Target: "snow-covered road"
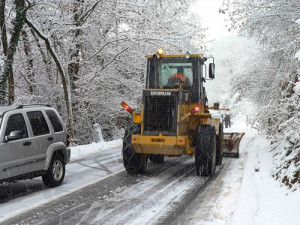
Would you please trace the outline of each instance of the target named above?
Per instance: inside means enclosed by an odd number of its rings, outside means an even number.
[[[87,186],[62,198],[56,199],[27,212],[6,221],[9,224],[144,224],[171,223],[178,215],[174,215],[174,211],[179,215],[196,195],[197,195],[210,179],[206,177],[197,177],[195,171],[193,158],[188,156],[177,158],[167,158],[164,164],[156,165],[149,163],[148,171],[142,175],[129,175],[124,171],[116,173],[112,173],[99,182]],[[89,165],[94,165],[95,161],[100,161],[91,159],[82,161],[86,162],[91,161]],[[220,168],[218,168],[216,176],[220,172]]]
[[[0,224],[127,224],[155,224],[159,223],[219,225],[228,224],[232,225],[245,224],[253,225],[272,224],[289,224],[295,225],[300,224],[300,216],[298,216],[300,197],[299,191],[292,192],[285,187],[281,187],[279,182],[272,177],[272,155],[269,144],[265,137],[246,127],[226,129],[225,131],[247,131],[241,143],[239,159],[225,158],[222,166],[218,167],[216,176],[210,179],[195,176],[192,157],[167,158],[165,163],[159,166],[149,163],[148,173],[141,175],[128,175],[123,168],[121,154],[121,140],[73,148],[72,162],[68,165],[65,181],[62,186],[52,189],[45,188],[40,178],[29,181],[22,181],[15,184],[6,184],[0,188],[0,214]]]
[[[71,163],[66,165],[66,174],[64,182],[61,186],[54,188],[46,188],[43,183],[41,178],[37,178],[30,180],[20,181],[16,183],[6,183],[2,186],[0,186],[0,222],[16,215],[30,210],[50,201],[60,198],[77,190],[94,183],[100,180],[113,175],[121,171],[124,171],[122,161],[121,150],[122,140],[117,140],[111,142],[87,145],[88,146],[81,146],[72,148]]]

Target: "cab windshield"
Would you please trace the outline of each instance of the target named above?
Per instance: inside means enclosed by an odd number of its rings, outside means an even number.
[[[199,58],[195,58],[175,57],[166,58],[163,57],[158,59],[156,58],[148,58],[148,69],[147,88],[154,89],[171,88],[175,88],[177,83],[182,83],[184,89],[189,89],[193,87],[194,81],[194,77],[197,75]]]
[[[174,86],[176,82],[172,82],[172,79],[176,79],[179,83],[180,81],[184,83],[186,87],[190,87],[192,85],[193,79],[192,63],[190,62],[162,62],[159,66],[158,72],[159,76],[159,86],[168,87],[174,87]]]

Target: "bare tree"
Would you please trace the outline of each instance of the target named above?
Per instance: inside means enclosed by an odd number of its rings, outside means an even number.
[[[22,39],[23,43],[17,51],[18,63],[14,68],[16,76],[15,83],[17,102],[31,102],[51,104],[58,108],[66,121],[74,139],[79,143],[87,143],[93,140],[93,123],[100,123],[103,129],[105,138],[109,139],[121,137],[124,124],[129,120],[129,116],[121,112],[120,102],[127,99],[133,107],[140,107],[141,97],[141,91],[144,85],[144,77],[146,66],[144,54],[154,54],[159,47],[165,48],[167,53],[199,52],[203,46],[204,30],[199,22],[192,16],[188,15],[189,0],[143,1],[130,0],[126,1],[80,0],[39,0],[37,4],[28,11],[26,15],[28,28],[26,28]],[[29,74],[34,74],[34,89],[32,96],[27,86],[31,83]],[[25,81],[28,85],[22,85]]]
[[[18,45],[20,33],[24,24],[25,17],[26,15],[25,0],[15,0],[15,7],[16,15],[12,25],[14,25],[10,40],[9,45],[7,45],[6,35],[5,18],[4,12],[5,8],[5,0],[1,0],[1,6],[2,6],[0,11],[1,15],[0,23],[2,30],[2,38],[1,36],[3,47],[4,53],[6,57],[5,62],[4,69],[1,75],[0,82],[0,104],[12,104],[14,101],[14,87],[13,66],[14,56],[16,49]],[[8,92],[7,89],[7,82],[8,84]],[[7,98],[8,95],[8,100]]]
[[[47,47],[47,49],[51,55],[56,65],[60,75],[63,87],[65,104],[67,110],[68,118],[68,127],[71,134],[72,135],[73,135],[72,118],[72,113],[70,105],[70,100],[68,88],[68,84],[67,77],[64,70],[63,65],[62,65],[60,60],[57,55],[53,49],[48,37],[45,36],[29,19],[25,17],[26,24],[35,31],[35,32],[40,38],[44,40],[45,44]]]

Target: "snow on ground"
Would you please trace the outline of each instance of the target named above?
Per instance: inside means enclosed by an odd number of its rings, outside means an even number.
[[[300,219],[299,213],[300,207],[300,190],[296,191],[292,191],[273,178],[272,174],[273,168],[273,160],[269,142],[264,135],[258,134],[256,130],[243,126],[243,121],[236,121],[232,128],[225,129],[224,132],[228,132],[235,131],[239,132],[243,131],[247,133],[243,138],[240,148],[240,158],[233,161],[223,180],[224,184],[219,198],[215,201],[210,218],[204,223],[199,221],[199,224],[209,224],[248,225],[264,225],[268,224],[277,225],[300,225]]]
[[[243,178],[235,211],[235,213],[230,224],[235,225],[242,224],[246,225],[249,224],[262,225],[266,224],[279,225],[283,224],[296,225],[300,224],[300,218],[299,214],[300,206],[299,204],[300,200],[300,190],[292,192],[283,185],[282,185],[272,176],[273,166],[273,161],[272,154],[270,151],[270,144],[263,135],[257,135],[251,148],[248,148],[248,155],[245,166]]]
[[[212,211],[204,221],[197,221],[197,224],[212,225],[212,224],[245,225],[263,225],[268,224],[277,225],[296,225],[300,224],[300,218],[299,214],[300,206],[300,190],[292,191],[272,177],[273,163],[272,152],[270,152],[270,144],[264,135],[259,134],[255,129],[251,129],[250,125],[247,127],[244,122],[235,120],[232,128],[225,128],[223,132],[237,131],[247,132],[241,143],[240,150],[240,159],[232,159],[230,164],[226,169],[221,190],[208,201]],[[115,159],[115,165],[109,173],[113,174],[123,170],[123,163],[117,162],[121,157],[120,151],[122,144],[122,140],[117,140],[110,142],[93,143],[85,146],[72,147],[72,153],[71,162],[67,167],[67,172],[66,179],[63,185],[54,189],[45,189],[27,196],[20,197],[1,204],[0,207],[0,221],[11,216],[16,213],[20,213],[76,190],[98,180],[108,175],[107,171],[97,168],[97,163],[91,170],[81,167],[80,163],[76,164],[76,161],[87,158],[87,162],[92,161],[94,155],[98,155],[100,150],[104,154],[112,154]],[[36,182],[42,183],[38,179]],[[84,176],[85,180],[81,180]]]
[[[99,181],[104,178],[111,176],[123,170],[123,164],[119,163],[118,159],[121,159],[121,153],[122,139],[109,142],[91,143],[93,144],[79,146],[75,147],[71,147],[71,162],[66,165],[66,173],[64,181],[61,186],[54,188],[45,188],[40,177],[36,178],[32,180],[20,181],[16,183],[5,183],[3,187],[0,186],[0,188],[8,188],[14,185],[13,189],[28,189],[29,194],[16,198],[0,204],[0,222],[13,216],[27,211],[31,209],[64,196],[77,190]],[[107,168],[106,164],[109,164],[109,172]],[[39,190],[37,191],[31,191],[33,190]]]
[[[121,146],[122,144],[122,139],[118,139],[120,140],[109,141],[111,142],[105,142],[105,141],[97,143],[93,142],[93,143],[87,145],[83,145],[72,147],[71,148],[71,162],[76,160],[81,159],[89,155],[97,153],[100,151],[102,151],[117,147]]]

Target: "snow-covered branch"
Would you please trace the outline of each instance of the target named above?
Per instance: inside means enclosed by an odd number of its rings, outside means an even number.
[[[67,110],[68,116],[68,124],[71,134],[73,134],[72,121],[72,115],[70,103],[71,105],[71,103],[69,95],[68,86],[67,77],[64,70],[63,66],[58,56],[54,50],[50,42],[49,38],[44,35],[27,17],[25,17],[25,21],[27,25],[35,31],[35,32],[40,38],[44,40],[45,44],[55,63],[60,74],[63,87],[64,94],[65,104]]]

